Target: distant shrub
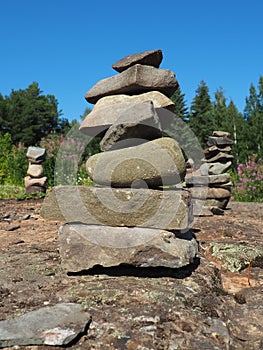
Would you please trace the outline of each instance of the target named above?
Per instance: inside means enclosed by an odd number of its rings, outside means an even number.
[[[263,162],[261,158],[256,159],[258,157],[254,154],[249,157],[249,158],[246,164],[239,164],[237,168],[237,173],[233,175],[233,189],[232,194],[233,194],[232,198],[236,201],[259,202],[263,202]]]
[[[4,134],[4,135],[0,134],[0,184],[5,185],[3,184],[8,184],[20,186],[24,186],[24,178],[26,174],[28,163],[26,155],[27,148],[24,145],[20,144],[16,146],[12,144],[11,137],[8,133]]]

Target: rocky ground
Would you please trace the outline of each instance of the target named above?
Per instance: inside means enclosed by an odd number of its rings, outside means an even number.
[[[12,319],[29,311],[64,302],[81,303],[92,317],[92,322],[86,334],[71,349],[126,349],[131,350],[164,349],[168,350],[181,349],[197,350],[204,349],[263,349],[263,203],[231,203],[224,216],[202,217],[195,222],[193,230],[200,245],[200,253],[193,266],[178,270],[155,268],[150,269],[123,267],[93,269],[81,275],[67,275],[61,267],[59,254],[57,248],[57,234],[60,222],[44,220],[38,215],[43,200],[31,201],[0,200],[0,237],[1,241],[0,256],[0,320]],[[27,346],[15,348],[28,349],[59,349],[51,346]]]

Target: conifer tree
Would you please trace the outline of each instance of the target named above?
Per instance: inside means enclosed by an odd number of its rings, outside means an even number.
[[[195,134],[199,140],[202,147],[205,148],[207,147],[206,143],[209,136],[211,135],[215,128],[213,117],[212,105],[209,93],[209,90],[205,82],[202,80],[199,85],[196,91],[196,94],[192,102],[190,110],[189,120],[189,124],[192,130]]]
[[[246,103],[244,112],[245,118],[247,122],[246,136],[247,140],[247,146],[248,154],[256,153],[261,158],[263,155],[263,126],[262,128],[263,122],[263,77],[261,76],[259,80],[258,87],[258,91],[252,83],[250,86],[249,93],[249,97],[246,98]]]
[[[179,86],[172,96],[171,99],[174,103],[175,104],[174,113],[181,118],[181,119],[186,121],[188,118],[188,108],[186,104],[185,98],[185,94],[183,93],[182,92],[180,86]]]

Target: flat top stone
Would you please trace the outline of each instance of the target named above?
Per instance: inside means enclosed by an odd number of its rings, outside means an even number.
[[[88,102],[94,104],[101,98],[106,96],[118,94],[126,94],[133,95],[143,93],[149,91],[159,91],[169,97],[175,92],[179,85],[175,77],[175,75],[171,70],[165,69],[159,69],[149,66],[136,64],[121,73],[111,77],[100,80],[86,93],[85,97]]]
[[[136,54],[129,55],[119,60],[115,63],[112,66],[113,69],[119,72],[121,72],[134,65],[139,63],[139,64],[152,66],[157,68],[159,67],[163,57],[162,50],[149,50],[151,51],[146,51]]]

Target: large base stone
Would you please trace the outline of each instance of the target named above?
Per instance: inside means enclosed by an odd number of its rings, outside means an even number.
[[[59,228],[59,238],[58,242],[63,268],[70,272],[76,272],[94,267],[96,265],[102,265],[103,267],[116,266],[122,264],[126,264],[143,267],[151,267],[162,266],[172,268],[178,268],[192,263],[198,251],[198,245],[194,237],[189,240],[176,238],[174,233],[168,231],[155,229],[135,227],[131,228],[125,227],[114,227],[94,225],[76,224],[65,224]]]
[[[191,202],[191,196],[188,190],[172,190],[128,189],[116,189],[107,187],[103,188],[83,186],[57,186],[50,191],[44,201],[40,213],[43,218],[53,220],[64,222],[80,222],[88,224],[96,224],[112,226],[125,226],[132,227],[136,226],[174,230],[181,230],[186,229],[193,220]]]

